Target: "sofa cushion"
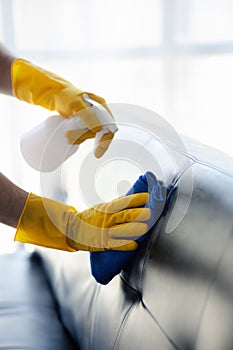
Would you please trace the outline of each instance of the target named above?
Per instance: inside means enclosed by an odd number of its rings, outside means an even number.
[[[60,305],[61,315],[64,322],[73,336],[80,345],[81,349],[95,350],[130,349],[160,349],[173,350],[173,344],[167,336],[161,329],[141,303],[141,295],[121,279],[119,275],[106,285],[102,285],[97,283],[91,274],[90,267],[89,254],[85,252],[69,253],[47,249],[40,248],[38,252],[41,256],[46,270],[57,298]],[[122,339],[122,335],[127,338]],[[144,339],[146,335],[148,339]]]
[[[1,273],[0,284],[0,349],[19,349],[52,350],[77,349],[77,347],[66,330],[61,323],[56,303],[51,292],[51,290],[38,260],[28,253],[20,251],[14,254],[0,255],[0,269]]]

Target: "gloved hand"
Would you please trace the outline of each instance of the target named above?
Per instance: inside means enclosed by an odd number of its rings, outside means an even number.
[[[95,137],[97,132],[101,131],[101,123],[92,111],[87,106],[83,98],[83,94],[87,94],[90,98],[103,105],[108,112],[112,115],[104,99],[91,93],[83,91],[77,88],[69,82],[60,77],[29,62],[23,59],[18,58],[13,61],[11,70],[13,93],[19,99],[29,103],[42,106],[51,111],[56,111],[64,117],[69,117],[78,114],[80,118],[87,127],[87,131],[77,130],[68,131],[66,135],[68,139],[68,143],[75,143],[79,144],[87,139]],[[101,137],[95,150],[95,157],[101,157],[109,146],[114,135],[113,133],[109,131]]]
[[[147,208],[137,208],[140,206],[144,206],[149,197],[148,193],[133,194],[127,197],[121,197],[110,202],[96,205],[91,208],[79,213],[75,208],[53,200],[37,196],[31,193],[28,197],[18,223],[15,240],[26,243],[30,243],[47,247],[70,251],[82,250],[89,251],[103,251],[108,249],[119,250],[136,250],[137,244],[134,240],[147,232],[149,226],[145,223],[150,219],[150,210]]]
[[[127,192],[126,197],[135,193],[149,192],[150,196],[149,200],[147,202],[146,206],[150,211],[151,215],[149,220],[147,221],[148,229],[148,233],[138,238],[137,242],[139,246],[147,239],[153,231],[154,238],[158,233],[152,228],[156,223],[160,217],[164,208],[165,203],[167,195],[167,190],[163,183],[157,180],[156,176],[150,172],[146,172],[144,175],[140,176],[131,189]],[[90,252],[90,259],[91,271],[93,276],[98,283],[105,284],[109,283],[113,277],[120,273],[123,268],[127,266],[128,263],[133,261],[136,251],[118,251],[108,250],[110,251],[98,252]]]

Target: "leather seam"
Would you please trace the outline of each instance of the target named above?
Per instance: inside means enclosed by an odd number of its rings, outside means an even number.
[[[147,307],[145,303],[141,299],[142,306],[149,315],[154,322],[158,327],[163,334],[171,344],[174,348],[174,349],[178,350],[182,350],[181,349],[172,339],[165,331],[158,321],[155,317]]]
[[[139,298],[136,302],[131,304],[131,305],[125,314],[122,321],[120,325],[117,333],[116,336],[113,346],[113,350],[116,350],[117,349],[117,345],[118,345],[121,334],[124,328],[125,327],[123,327],[127,320],[130,314],[132,309],[134,308],[136,303],[138,303],[140,299]]]

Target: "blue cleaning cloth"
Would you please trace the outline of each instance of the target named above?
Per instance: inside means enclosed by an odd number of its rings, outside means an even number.
[[[101,252],[91,252],[90,257],[91,271],[93,276],[97,282],[105,285],[111,281],[113,277],[120,273],[123,268],[132,260],[135,255],[137,251],[124,251],[108,250]],[[139,177],[139,178],[133,186],[127,193],[126,195],[143,192],[149,192],[150,196],[149,200],[146,206],[150,209],[151,213],[151,218],[147,222],[149,228],[147,233],[135,241],[139,244],[144,241],[148,234],[150,229],[152,228],[158,219],[162,211],[166,197],[166,190],[162,183],[150,172],[148,172]]]

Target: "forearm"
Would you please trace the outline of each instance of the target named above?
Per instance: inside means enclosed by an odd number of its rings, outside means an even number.
[[[15,57],[0,43],[0,93],[9,95],[13,96],[12,90],[11,75],[11,67],[13,60],[14,62]]]
[[[28,196],[28,193],[20,188],[14,184],[9,180],[1,173],[0,174],[0,222],[2,223],[16,228],[21,214],[23,210],[26,200]]]

